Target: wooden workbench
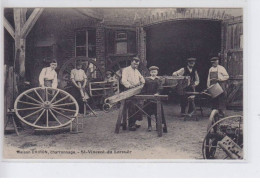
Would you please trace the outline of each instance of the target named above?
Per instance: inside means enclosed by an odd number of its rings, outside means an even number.
[[[129,118],[128,116],[127,103],[134,103],[135,106],[147,116],[150,116],[143,110],[144,109],[134,102],[137,100],[155,100],[157,105],[157,128],[158,136],[161,137],[162,135],[162,125],[164,122],[166,126],[166,121],[164,117],[164,114],[162,114],[162,105],[161,101],[163,100],[167,100],[168,99],[168,95],[136,95],[126,99],[122,100],[121,103],[120,107],[116,124],[115,133],[119,133],[120,127],[122,126],[124,131],[125,129],[126,131],[127,121]]]

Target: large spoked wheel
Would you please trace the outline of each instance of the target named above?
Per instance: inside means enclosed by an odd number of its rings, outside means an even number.
[[[83,65],[82,68],[85,72],[89,81],[100,81],[104,80],[104,77],[101,66],[100,67],[96,61],[92,59],[87,57],[80,56],[78,57],[72,58],[65,62],[60,69],[58,75],[59,83],[59,87],[62,89],[66,90],[66,91],[73,86],[73,85],[70,78],[71,70],[75,68],[75,65],[77,61],[81,61],[82,65]]]
[[[202,148],[203,158],[206,159],[228,159],[229,157],[223,149],[219,146],[219,142],[225,137],[227,136],[232,140],[239,146],[243,149],[243,117],[239,115],[234,116],[230,116],[225,118],[220,119],[219,114],[217,110],[213,110],[210,117],[210,122],[207,131],[207,133],[203,141]]]
[[[35,128],[44,129],[54,129],[63,127],[68,125],[75,119],[78,114],[79,108],[77,103],[73,96],[66,92],[60,89],[55,89],[48,87],[44,88],[39,87],[33,88],[26,91],[20,94],[15,101],[14,108],[16,114],[19,119],[26,124]]]

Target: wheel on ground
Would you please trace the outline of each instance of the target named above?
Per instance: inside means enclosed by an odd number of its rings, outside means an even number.
[[[47,87],[46,88],[36,87],[38,88],[33,88],[26,91],[20,94],[15,101],[14,105],[14,109],[17,116],[22,122],[32,127],[42,129],[51,129],[60,128],[68,125],[75,119],[78,114],[79,108],[77,103],[73,96],[72,96],[64,90]]]
[[[203,158],[206,159],[228,159],[229,157],[223,149],[219,146],[219,142],[225,137],[227,136],[228,137],[232,140],[239,146],[243,149],[243,117],[239,115],[235,116],[231,116],[224,118],[220,119],[219,115],[217,110],[213,110],[210,117],[210,122],[207,129],[207,133],[203,141],[202,148]]]

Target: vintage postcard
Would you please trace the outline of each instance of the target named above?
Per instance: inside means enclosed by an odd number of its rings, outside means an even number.
[[[27,7],[4,7],[3,12],[4,46],[3,50],[4,54],[4,121],[3,159],[173,159],[206,160],[210,159],[221,160],[245,160],[243,117],[243,8],[209,7],[170,7],[166,8],[152,7],[97,8]]]

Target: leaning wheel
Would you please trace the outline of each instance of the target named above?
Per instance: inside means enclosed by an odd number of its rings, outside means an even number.
[[[68,125],[75,119],[78,114],[79,108],[77,103],[73,96],[66,92],[60,89],[56,89],[48,87],[46,88],[36,87],[38,88],[33,88],[26,91],[20,94],[15,101],[14,105],[14,109],[17,116],[21,121],[30,126],[41,129],[53,129],[63,127]]]
[[[227,149],[233,149],[237,146],[242,149],[243,147],[243,117],[239,115],[234,116],[230,116],[222,119],[219,118],[219,115],[217,110],[213,110],[210,117],[210,122],[207,131],[207,133],[203,141],[202,148],[203,159],[225,159],[230,158],[230,155],[228,154],[229,150]],[[224,142],[222,141],[229,141],[229,146],[228,144],[226,148],[220,145]],[[238,154],[238,158],[242,157]],[[225,142],[223,143],[226,144]]]
[[[104,80],[104,77],[101,66],[99,66],[97,62],[94,60],[93,59],[81,56],[79,57],[72,58],[64,63],[60,69],[58,75],[58,79],[60,80],[59,85],[60,88],[66,90],[69,88],[71,88],[73,85],[70,78],[71,70],[75,68],[76,61],[81,61],[83,65],[82,69],[84,70],[87,76],[88,80],[88,82],[91,81],[100,81]]]

